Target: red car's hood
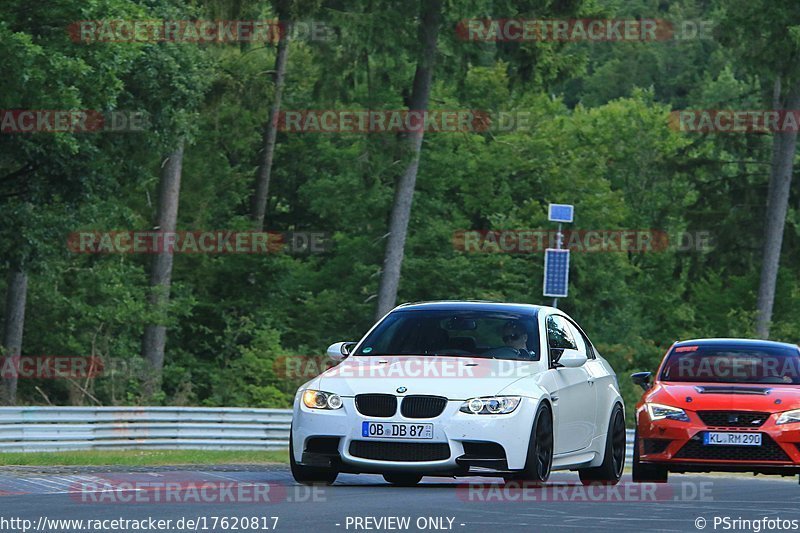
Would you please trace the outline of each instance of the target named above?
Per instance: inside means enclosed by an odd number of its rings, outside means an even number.
[[[772,412],[779,412],[800,408],[800,385],[749,385],[710,383],[691,383],[693,384],[660,382],[644,396],[645,401],[674,406],[694,411],[705,410],[734,410]]]

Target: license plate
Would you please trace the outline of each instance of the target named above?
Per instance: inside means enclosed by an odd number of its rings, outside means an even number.
[[[703,445],[744,446],[761,446],[762,442],[762,435],[758,433],[730,432],[706,432],[703,437]]]
[[[364,421],[362,424],[362,437],[383,438],[414,439],[433,439],[433,424],[414,424],[402,423],[380,422],[372,422]]]

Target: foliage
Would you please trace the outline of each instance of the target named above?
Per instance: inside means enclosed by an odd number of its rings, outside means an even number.
[[[429,134],[425,138],[400,287],[401,301],[469,298],[541,303],[542,254],[469,253],[453,249],[453,234],[459,230],[553,229],[545,214],[549,201],[576,204],[575,229],[656,229],[674,236],[708,232],[713,248],[573,254],[569,298],[561,301],[617,370],[629,408],[639,395],[626,376],[634,370],[653,370],[672,341],[691,337],[752,335],[771,141],[764,135],[708,135],[680,132],[670,127],[669,112],[676,109],[751,109],[763,104],[765,67],[782,70],[785,58],[796,57],[797,28],[766,22],[771,17],[798,17],[787,3],[688,0],[579,2],[448,1],[430,107],[437,109],[474,109],[526,118],[528,127]],[[272,95],[275,43],[203,44],[71,43],[63,28],[73,20],[165,16],[206,18],[271,17],[275,7],[264,0],[248,3],[116,0],[63,0],[41,4],[7,0],[0,7],[0,65],[7,74],[0,81],[0,109],[141,109],[151,116],[151,130],[141,133],[0,135],[0,255],[6,264],[24,262],[31,274],[24,347],[25,354],[97,355],[116,371],[85,384],[53,380],[20,382],[20,402],[137,404],[141,333],[147,322],[147,256],[69,254],[63,245],[70,231],[149,230],[154,215],[160,159],[179,136],[188,138],[178,227],[185,230],[247,230],[252,181]],[[284,377],[274,365],[282,356],[322,354],[328,343],[359,338],[371,325],[393,187],[404,157],[397,134],[279,133],[267,219],[269,231],[328,231],[334,247],[320,254],[180,255],[175,258],[162,403],[185,405],[288,406],[299,380]],[[305,4],[292,17],[321,21],[335,29],[330,40],[298,40],[290,47],[284,109],[402,109],[408,99],[416,56],[416,23],[404,1],[374,0],[354,4],[333,0]],[[719,26],[709,38],[649,43],[495,43],[458,40],[454,29],[460,19],[490,17],[641,17],[712,20]],[[775,339],[800,341],[800,197],[795,184],[791,198],[773,328]]]

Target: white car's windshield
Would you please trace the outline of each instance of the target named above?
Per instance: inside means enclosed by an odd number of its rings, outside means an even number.
[[[354,355],[358,356],[399,355],[465,356],[504,359],[539,360],[539,334],[535,316],[515,313],[488,311],[415,311],[396,311],[390,315],[368,336]]]

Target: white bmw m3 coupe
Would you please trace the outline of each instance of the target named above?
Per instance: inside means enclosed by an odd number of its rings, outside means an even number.
[[[342,362],[300,387],[295,397],[290,441],[291,471],[299,483],[332,483],[339,473],[377,473],[393,484],[414,485],[424,476],[494,475],[517,480],[546,481],[552,470],[578,470],[582,482],[618,483],[623,470],[625,454],[624,407],[613,368],[597,352],[586,334],[571,318],[558,309],[531,305],[481,302],[432,302],[401,305],[386,315],[358,342],[339,342],[328,348],[328,356]]]

